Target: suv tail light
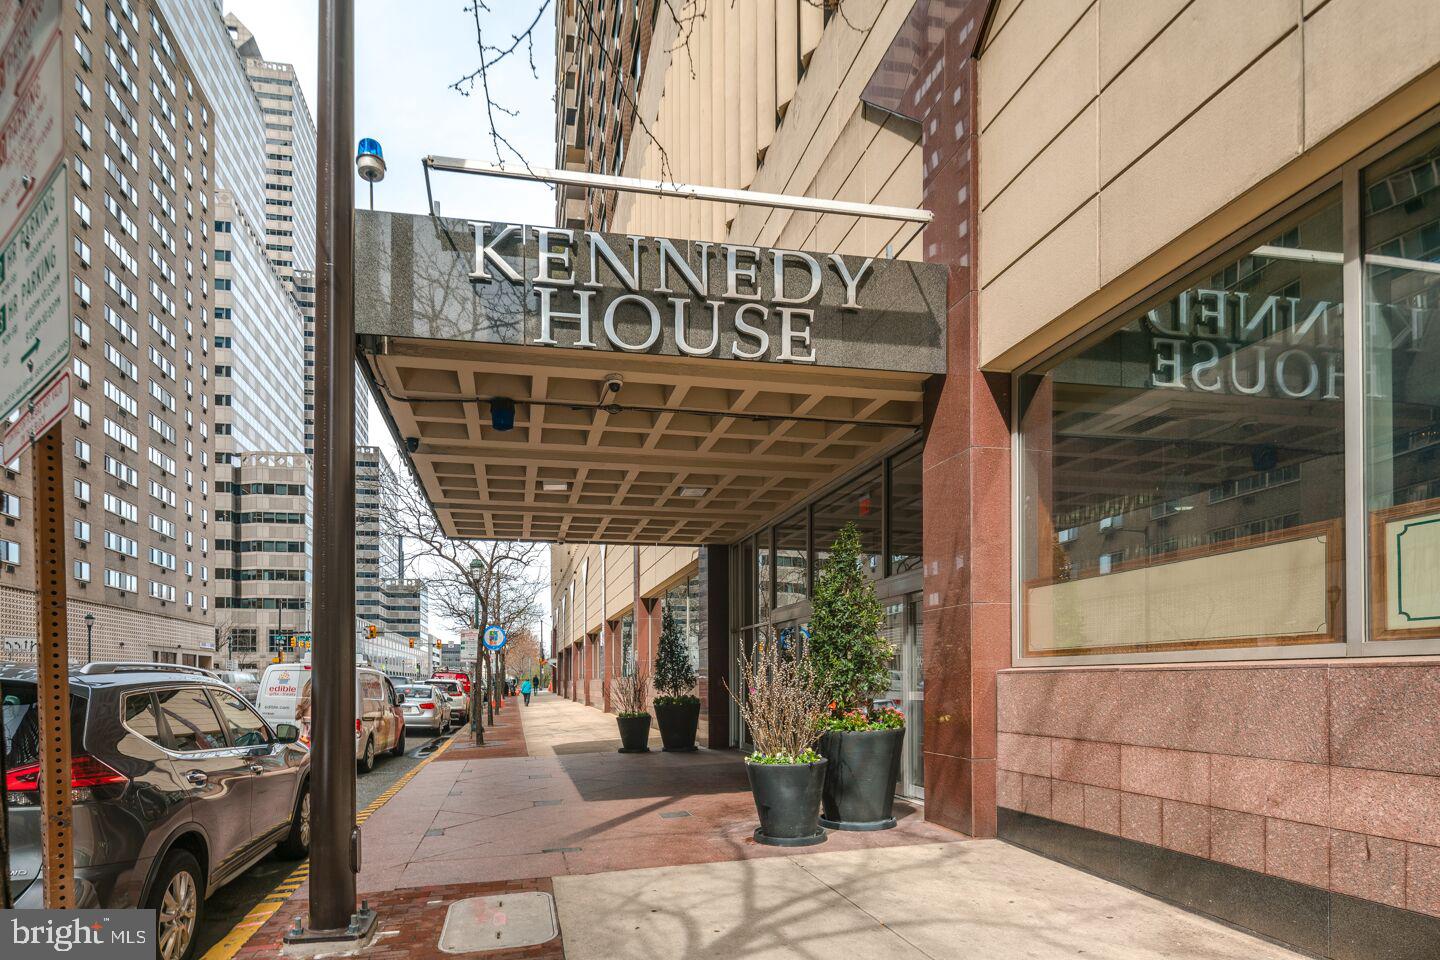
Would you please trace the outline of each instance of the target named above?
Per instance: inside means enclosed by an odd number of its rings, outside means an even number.
[[[73,802],[86,802],[94,799],[94,788],[121,787],[129,784],[128,778],[86,753],[71,757],[71,790]],[[17,806],[39,805],[39,789],[41,774],[40,763],[22,765],[7,771],[5,785],[8,801]]]
[[[362,730],[362,720],[357,717],[355,721],[355,732],[357,737],[361,734]]]

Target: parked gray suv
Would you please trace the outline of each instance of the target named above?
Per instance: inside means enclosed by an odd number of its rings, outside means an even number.
[[[309,854],[309,751],[295,743],[299,730],[284,723],[275,731],[232,688],[203,671],[165,664],[93,663],[70,673],[76,906],[102,908],[149,907],[159,911],[158,953],[162,960],[186,960],[193,951],[205,898],[272,851],[297,860]],[[40,739],[35,668],[0,666],[0,696],[3,700],[3,742],[11,847],[11,880],[17,907],[42,907],[39,780]]]

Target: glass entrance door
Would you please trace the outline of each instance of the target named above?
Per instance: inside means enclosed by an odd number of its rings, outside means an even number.
[[[894,646],[895,655],[891,662],[890,687],[882,702],[900,709],[906,717],[906,734],[896,791],[901,796],[924,800],[923,729],[924,668],[923,647],[923,609],[919,592],[893,597],[885,602],[885,620],[882,628],[885,636]]]

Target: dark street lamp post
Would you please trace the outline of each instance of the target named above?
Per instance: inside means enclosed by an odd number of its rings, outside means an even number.
[[[87,663],[93,662],[93,630],[96,620],[94,613],[87,613],[84,618],[86,630],[87,644]]]

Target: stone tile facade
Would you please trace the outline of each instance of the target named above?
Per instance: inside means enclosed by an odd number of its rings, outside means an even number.
[[[1385,661],[1047,668],[1001,671],[998,678],[997,795],[1001,806],[1379,903],[1440,917],[1440,756],[1434,731],[1440,728],[1440,663]]]

